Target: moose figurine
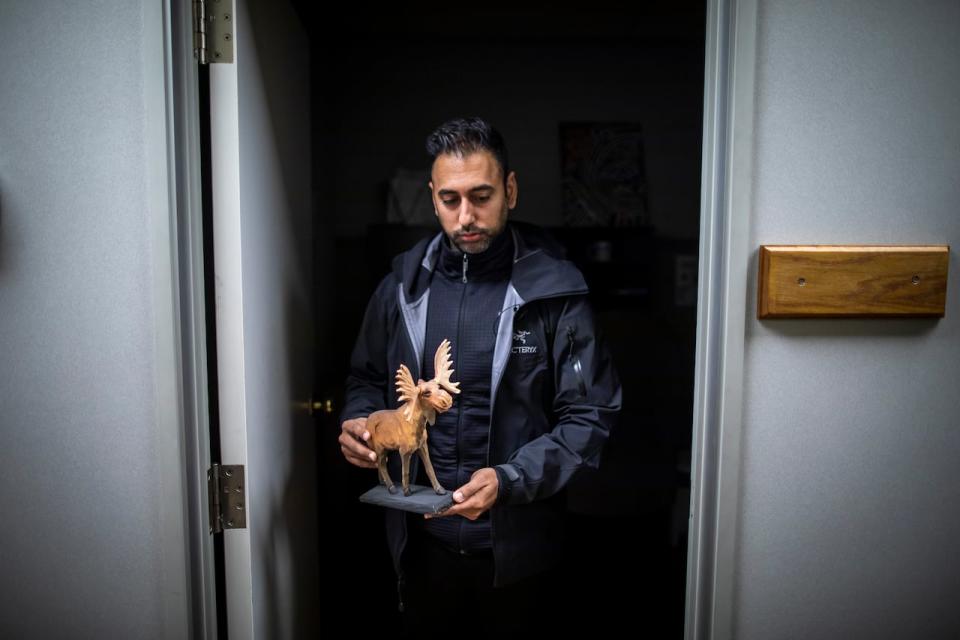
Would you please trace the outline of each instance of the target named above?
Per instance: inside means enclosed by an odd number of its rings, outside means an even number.
[[[367,445],[376,453],[380,480],[393,495],[397,490],[387,471],[387,460],[389,451],[398,450],[402,461],[402,486],[404,496],[410,496],[409,479],[410,458],[415,451],[419,453],[434,491],[441,496],[447,491],[439,484],[429,458],[426,426],[435,424],[437,413],[443,413],[451,408],[453,401],[451,393],[460,394],[459,383],[451,382],[450,342],[445,339],[437,349],[434,360],[435,378],[429,381],[420,380],[414,385],[411,373],[403,363],[396,373],[396,387],[402,407],[394,410],[381,410],[369,414],[366,427],[370,435]]]

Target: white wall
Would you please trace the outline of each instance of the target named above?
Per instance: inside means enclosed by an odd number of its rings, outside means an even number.
[[[808,638],[954,638],[960,636],[960,326],[960,274],[956,252],[960,237],[960,6],[957,2],[760,0],[758,22],[752,212],[750,223],[751,262],[745,346],[741,484],[734,597],[734,637],[747,639]],[[756,246],[769,243],[946,243],[952,246],[946,318],[939,320],[755,320]]]
[[[164,77],[164,3],[119,1],[89,3],[0,1],[0,440],[0,636],[7,638],[189,638],[189,593],[185,541],[175,322],[176,317]]]

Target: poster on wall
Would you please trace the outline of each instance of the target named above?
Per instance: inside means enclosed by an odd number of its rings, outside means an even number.
[[[641,125],[633,123],[559,123],[562,172],[562,208],[565,225],[576,227],[629,227],[649,225],[646,176]]]

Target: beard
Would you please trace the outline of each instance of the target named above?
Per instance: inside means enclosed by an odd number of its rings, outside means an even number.
[[[481,228],[472,225],[458,229],[448,236],[451,244],[463,252],[469,254],[478,254],[487,250],[495,238],[506,229],[508,210],[505,204],[500,217],[500,219],[493,222],[497,227],[491,228]],[[477,234],[478,238],[469,242],[463,241],[463,236]]]
[[[452,243],[464,253],[473,254],[482,253],[488,249],[495,235],[489,230],[474,229],[468,228],[455,232],[451,239]],[[470,242],[466,242],[461,239],[463,235],[480,234],[479,238]]]

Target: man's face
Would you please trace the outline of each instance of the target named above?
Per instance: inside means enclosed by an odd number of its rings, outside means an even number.
[[[481,150],[462,157],[455,154],[442,154],[435,159],[432,170],[432,179],[429,183],[437,216],[445,233],[456,246],[466,253],[476,254],[486,250],[495,236],[502,232],[505,226],[509,210],[516,206],[517,188],[515,173],[510,171],[505,189],[499,164],[491,151]]]

